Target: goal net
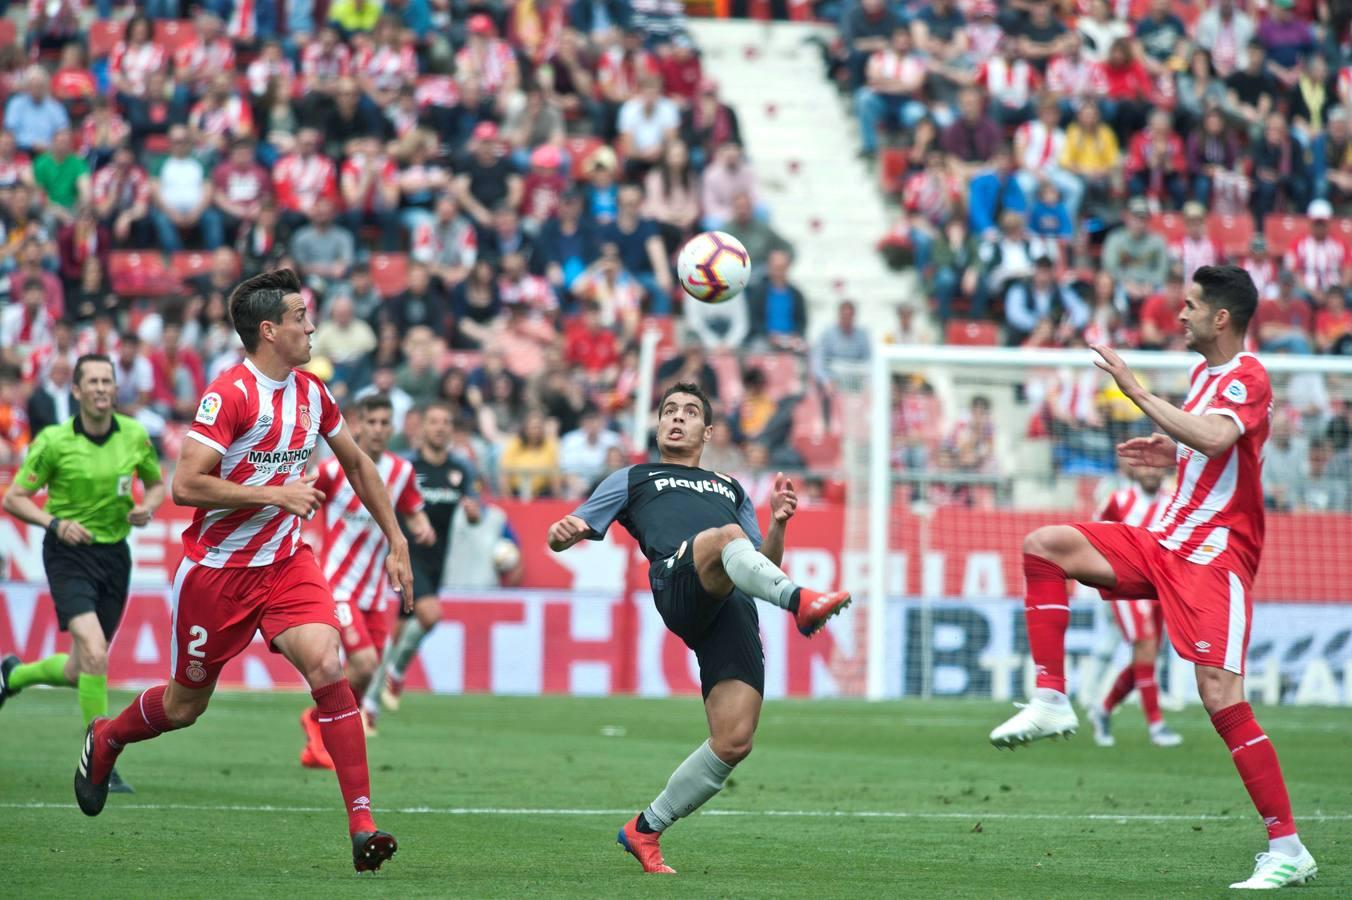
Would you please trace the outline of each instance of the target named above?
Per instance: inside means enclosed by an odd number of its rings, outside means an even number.
[[[863,560],[850,586],[863,603],[851,622],[856,644],[854,669],[834,673],[841,692],[874,698],[913,697],[1015,698],[1027,694],[1033,677],[1023,616],[1022,538],[1039,525],[1091,519],[1109,493],[1127,483],[1116,465],[1115,443],[1156,429],[1093,363],[1090,350],[1039,350],[953,347],[928,348],[887,346],[865,367],[841,370],[835,379],[847,488],[843,557]],[[1274,354],[1262,357],[1273,381],[1272,435],[1265,452],[1267,537],[1255,595],[1248,684],[1252,698],[1269,702],[1352,702],[1352,585],[1347,563],[1352,557],[1352,359]],[[1110,611],[1096,591],[1077,586],[1073,594],[1067,665],[1072,691],[1082,699],[1100,695],[1128,657]],[[1185,396],[1196,355],[1135,352],[1124,357],[1151,390],[1177,404]],[[1190,667],[1167,649],[1159,665],[1163,694],[1168,701],[1187,703],[1195,693]],[[1162,490],[1172,489],[1172,470]]]

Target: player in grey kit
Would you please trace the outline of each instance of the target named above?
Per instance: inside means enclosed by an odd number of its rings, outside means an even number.
[[[778,474],[770,503],[772,515],[768,533],[762,537],[754,508],[740,484],[731,477],[697,467],[712,432],[711,404],[698,385],[679,383],[668,388],[660,400],[657,440],[661,460],[620,469],[606,478],[583,505],[551,526],[548,537],[550,548],[559,553],[584,539],[601,540],[612,522],[619,522],[638,542],[650,565],[649,577],[656,607],[667,626],[696,653],[711,737],[678,767],[655,801],[620,830],[617,842],[639,860],[645,872],[675,874],[664,862],[659,845],[660,834],[676,820],[691,814],[720,790],[735,765],[749,754],[761,707],[764,682],[764,660],[753,596],[789,611],[802,634],[811,636],[851,602],[848,592],[821,594],[795,585],[781,569],[786,524],[797,508],[792,481]]]

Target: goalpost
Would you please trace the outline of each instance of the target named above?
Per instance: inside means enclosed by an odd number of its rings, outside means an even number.
[[[847,491],[844,550],[867,558],[865,584],[851,585],[865,601],[847,626],[856,638],[852,660],[833,671],[842,693],[876,699],[906,696],[1020,697],[1031,679],[1022,611],[1021,539],[1036,525],[1087,519],[1110,490],[1125,484],[1116,471],[1114,444],[1155,429],[1094,364],[1092,350],[883,346],[868,365],[841,369],[835,377]],[[1352,551],[1352,358],[1266,354],[1260,356],[1274,383],[1273,434],[1266,456],[1265,488],[1270,496],[1267,542],[1258,581],[1250,653],[1250,691],[1268,701],[1333,697],[1352,703],[1352,601],[1352,579],[1345,564]],[[1118,649],[1109,611],[1092,590],[1074,593],[1068,647],[1073,691],[1096,692]],[[1200,359],[1196,354],[1137,352],[1122,354],[1151,390],[1178,403],[1186,393],[1189,373]],[[1184,702],[1192,680],[1166,657],[1161,665],[1167,696]]]

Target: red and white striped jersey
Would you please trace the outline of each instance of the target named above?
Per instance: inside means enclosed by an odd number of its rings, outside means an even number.
[[[506,83],[513,71],[516,63],[515,55],[506,41],[491,39],[484,44],[482,52],[477,51],[473,46],[467,45],[457,52],[455,57],[456,71],[471,76],[477,76],[481,91],[486,95],[496,94]]]
[[[178,47],[174,54],[175,75],[182,81],[186,81],[200,90],[212,76],[222,72],[230,73],[234,71],[236,60],[233,42],[223,37],[217,38],[208,44],[197,36]]]
[[[1223,256],[1217,244],[1208,236],[1197,238],[1185,234],[1170,244],[1169,253],[1172,258],[1180,262],[1185,283],[1190,283],[1195,272],[1202,266],[1213,266],[1219,264]]]
[[[322,196],[335,201],[339,200],[337,170],[333,162],[323,155],[316,153],[307,158],[293,152],[281,158],[273,169],[273,185],[278,205],[283,209],[309,214],[318,198]]]
[[[109,61],[109,73],[122,75],[128,83],[128,93],[138,97],[144,94],[149,73],[164,68],[165,56],[163,49],[152,41],[136,46],[130,46],[125,42],[118,42],[112,50]]]
[[[232,96],[219,106],[210,105],[205,98],[194,105],[189,115],[189,124],[204,136],[213,137],[221,135],[227,135],[232,138],[247,137],[253,130],[253,117],[251,105],[238,96]]]
[[[1037,118],[1018,126],[1015,133],[1016,141],[1023,147],[1021,158],[1016,161],[1024,170],[1033,173],[1039,173],[1048,168],[1057,166],[1064,150],[1066,139],[1065,131],[1058,127],[1049,128]]]
[[[187,437],[216,450],[223,456],[211,474],[234,483],[253,486],[281,486],[301,477],[322,433],[326,439],[338,434],[343,423],[337,402],[322,381],[308,372],[293,370],[285,380],[277,381],[264,374],[248,359],[223,371],[209,386],[202,398]],[[183,534],[185,554],[196,563],[213,568],[258,567],[292,556],[302,543],[300,518],[273,505],[259,508],[195,510],[191,525]]]
[[[399,48],[392,48],[387,46],[362,48],[354,57],[354,67],[357,72],[369,79],[376,88],[382,90],[397,90],[402,84],[411,84],[417,79],[418,66],[415,48],[411,45],[406,45]]]
[[[1267,372],[1255,356],[1244,351],[1223,366],[1209,367],[1202,363],[1194,370],[1183,410],[1193,414],[1223,415],[1235,421],[1242,433],[1237,441],[1224,453],[1211,458],[1179,443],[1177,488],[1157,523],[1150,528],[1162,546],[1201,566],[1216,563],[1235,572],[1250,585],[1256,573],[1261,554],[1265,523],[1261,475],[1263,446],[1269,434],[1273,394]]]
[[[979,66],[976,77],[978,83],[984,86],[994,100],[1011,109],[1018,109],[1029,103],[1041,84],[1041,76],[1026,60],[1018,59],[1012,62],[1001,56],[995,56]]]
[[[356,494],[337,459],[328,459],[319,469],[315,487],[326,495],[323,511],[324,539],[320,563],[337,601],[355,604],[361,610],[384,611],[387,597],[384,563],[388,550],[388,540]],[[418,489],[412,463],[387,451],[377,463],[377,468],[397,511],[405,516],[423,509],[423,499]]]
[[[1286,267],[1292,270],[1308,290],[1322,290],[1341,283],[1342,268],[1347,261],[1347,247],[1336,237],[1328,235],[1321,240],[1310,233],[1301,237],[1287,252]]]
[[[1164,511],[1166,496],[1159,492],[1150,495],[1138,484],[1134,482],[1129,485],[1113,492],[1108,498],[1096,516],[1097,521],[1116,522],[1141,527],[1150,528],[1157,524]]]
[[[344,44],[337,44],[332,48],[325,48],[320,42],[312,42],[304,48],[301,55],[301,72],[309,87],[313,87],[317,82],[348,75],[351,71],[351,50]]]
[[[914,54],[901,55],[889,48],[874,53],[870,58],[867,65],[867,72],[870,82],[881,81],[916,84],[918,90],[923,87],[926,74],[925,63]]]

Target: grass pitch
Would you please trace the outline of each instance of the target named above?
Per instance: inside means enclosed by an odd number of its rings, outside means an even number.
[[[1096,749],[1083,719],[1081,736],[1008,754],[990,748],[985,733],[1011,711],[1007,705],[971,702],[777,702],[766,705],[755,752],[705,810],[673,827],[662,843],[676,878],[647,877],[613,844],[617,828],[660,789],[671,771],[705,735],[701,707],[694,699],[669,700],[410,696],[398,714],[387,714],[370,746],[376,818],[400,840],[400,854],[378,875],[355,877],[334,776],[299,768],[301,694],[220,694],[195,728],[129,748],[118,767],[138,793],[111,796],[102,817],[87,820],[75,809],[70,785],[82,735],[74,692],[31,689],[0,709],[0,836],[11,850],[0,893],[8,897],[310,896],[601,897],[1127,897],[1224,896],[1227,883],[1246,877],[1266,838],[1221,743],[1198,708],[1170,716],[1187,743],[1171,751],[1150,747],[1138,709],[1124,709],[1116,716],[1117,748]],[[1305,841],[1320,862],[1320,878],[1298,896],[1347,896],[1352,889],[1352,724],[1345,709],[1260,709],[1260,720],[1278,747]],[[132,697],[118,692],[115,711]]]

